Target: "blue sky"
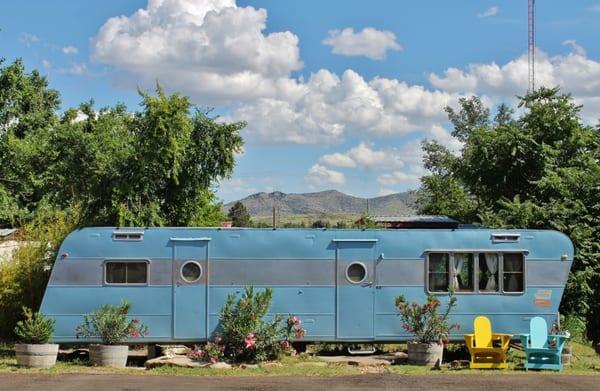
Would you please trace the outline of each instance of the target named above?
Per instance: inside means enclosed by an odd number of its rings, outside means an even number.
[[[1,2],[0,7],[0,55],[10,61],[22,56],[28,69],[36,68],[47,75],[51,86],[61,92],[63,109],[93,98],[98,107],[123,102],[132,110],[138,107],[137,87],[151,88],[157,79],[169,91],[179,91],[190,96],[196,104],[213,106],[225,119],[247,120],[245,153],[239,157],[233,178],[218,185],[218,195],[226,202],[259,191],[309,192],[333,188],[358,196],[369,197],[416,188],[422,173],[419,140],[436,139],[456,151],[461,146],[449,136],[443,106],[456,104],[459,97],[478,94],[492,107],[502,101],[511,102],[526,90],[527,1],[318,1],[234,0],[37,1]],[[600,0],[571,2],[538,0],[536,9],[538,85],[559,85],[584,105],[584,120],[596,124],[600,114]]]

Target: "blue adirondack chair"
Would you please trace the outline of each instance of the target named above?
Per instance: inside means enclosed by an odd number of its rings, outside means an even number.
[[[525,369],[537,369],[562,370],[561,355],[564,345],[568,337],[563,335],[548,335],[548,331],[547,324],[544,318],[538,317],[533,317],[530,322],[530,334],[524,334],[520,336],[522,344],[526,354],[526,358]]]

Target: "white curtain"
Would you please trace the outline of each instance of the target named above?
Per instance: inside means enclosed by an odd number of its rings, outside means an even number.
[[[490,253],[484,253],[485,257],[486,265],[490,274],[485,289],[491,291],[497,291],[497,276],[499,261],[498,254]]]
[[[454,254],[454,262],[452,263],[453,269],[453,283],[454,289],[459,289],[459,283],[458,276],[461,272],[463,267],[467,261],[468,254]]]

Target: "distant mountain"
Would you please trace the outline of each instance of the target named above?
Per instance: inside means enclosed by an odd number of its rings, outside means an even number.
[[[411,215],[416,213],[415,202],[416,197],[414,191],[392,194],[368,199],[351,196],[335,190],[328,190],[314,193],[292,193],[288,194],[277,191],[269,193],[262,192],[254,194],[240,200],[244,204],[251,216],[268,216],[272,214],[272,209],[275,205],[280,215],[350,214],[359,214],[366,213],[368,203],[369,215]],[[223,210],[225,214],[236,201],[224,205]]]

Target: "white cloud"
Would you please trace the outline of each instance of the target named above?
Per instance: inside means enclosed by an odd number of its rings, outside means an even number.
[[[18,40],[19,42],[27,47],[31,47],[34,44],[40,42],[40,41],[39,37],[34,34],[27,33],[23,32],[20,36]]]
[[[231,178],[229,179],[224,179],[220,181],[220,189],[221,193],[226,194],[249,194],[257,192],[257,188],[255,186],[248,183],[244,179],[238,178]]]
[[[225,120],[245,120],[249,123],[244,133],[246,139],[264,143],[328,144],[339,143],[350,134],[366,139],[415,133],[423,137],[438,139],[455,150],[460,147],[444,128],[447,118],[443,108],[448,105],[456,105],[460,96],[477,93],[489,104],[514,100],[515,95],[524,94],[528,88],[527,57],[521,56],[505,64],[487,63],[469,65],[462,69],[450,68],[440,74],[430,73],[429,80],[433,88],[411,84],[399,79],[379,77],[367,80],[350,68],[339,75],[323,68],[305,77],[292,77],[292,72],[302,68],[298,45],[298,37],[289,31],[265,33],[267,10],[237,6],[233,0],[150,0],[147,6],[131,15],[111,18],[101,27],[91,44],[92,59],[111,65],[120,81],[131,87],[153,88],[157,80],[168,90],[176,90],[191,97],[198,104],[227,106],[230,110]],[[579,103],[585,104],[584,115],[591,118],[600,111],[600,63],[588,57],[574,41],[567,41],[573,49],[568,55],[551,57],[538,51],[536,66],[536,85],[561,85],[564,91],[572,92]],[[349,167],[355,160],[336,155],[328,158],[339,167]],[[72,73],[83,72],[72,66]]]
[[[322,43],[332,47],[333,54],[339,54],[349,56],[363,56],[375,60],[380,60],[385,59],[387,50],[402,50],[401,46],[397,43],[395,34],[390,31],[382,31],[371,27],[367,27],[360,31],[355,33],[352,28],[346,28],[342,30],[330,30],[328,38],[324,39]]]
[[[372,145],[362,142],[360,144],[344,153],[337,153],[325,155],[320,159],[320,163],[331,166],[352,168],[357,167],[365,169],[374,169],[397,168],[404,166],[408,162],[420,159],[420,155],[418,151],[414,151],[412,142],[407,144],[408,148],[405,147],[400,150],[396,148],[391,148],[379,150],[375,150]]]
[[[536,86],[544,86],[549,87],[560,86],[564,92],[572,93],[576,101],[584,105],[583,112],[586,121],[596,122],[600,108],[600,62],[588,57],[585,50],[573,40],[568,40],[562,43],[573,48],[569,54],[563,55],[550,56],[539,49],[536,53]],[[470,64],[465,71],[452,68],[446,70],[442,76],[432,73],[429,77],[430,83],[434,86],[450,93],[461,94],[476,94],[481,95],[491,103],[509,100],[526,92],[528,84],[528,63],[526,54],[501,66],[495,63],[485,64]]]
[[[319,164],[315,164],[309,169],[308,173],[305,177],[305,181],[310,184],[315,185],[343,185],[346,181],[345,175],[340,172],[328,169],[324,166]]]
[[[401,184],[415,184],[419,182],[420,176],[421,175],[409,174],[399,171],[381,175],[377,178],[377,182],[383,185],[387,186]]]
[[[166,88],[190,95],[197,103],[212,105],[230,105],[231,113],[226,119],[243,119],[249,123],[244,135],[259,142],[272,143],[324,144],[340,142],[348,132],[371,135],[398,135],[425,129],[446,120],[442,107],[456,100],[456,96],[440,91],[430,91],[421,86],[408,84],[398,79],[375,78],[368,81],[354,71],[348,70],[339,75],[323,69],[311,74],[307,79],[291,77],[291,72],[302,68],[297,37],[290,32],[265,33],[267,10],[248,7],[237,7],[233,0],[150,0],[147,6],[131,15],[110,18],[100,29],[91,44],[92,59],[111,65],[120,81],[131,87],[153,88],[157,80]]]
[[[478,14],[478,17],[483,18],[485,18],[497,15],[499,11],[499,7],[495,6],[491,6],[482,13]]]
[[[78,49],[76,47],[72,46],[66,46],[62,48],[62,52],[67,55],[73,55],[78,53]]]
[[[430,91],[421,86],[408,84],[397,79],[375,78],[367,82],[355,71],[347,70],[340,76],[324,69],[312,74],[305,82],[288,79],[279,96],[243,103],[237,108],[233,116],[247,121],[249,125],[247,131],[248,136],[261,141],[271,143],[327,144],[339,142],[347,132],[363,135],[380,136],[400,135],[427,129],[433,125],[446,122],[446,115],[442,108],[457,101],[457,95],[439,91]]]
[[[91,42],[92,57],[95,61],[113,65],[121,74],[123,80],[129,78],[131,82],[153,87],[157,79],[169,88],[182,91],[210,104],[233,100],[255,99],[276,94],[278,78],[286,78],[293,71],[301,68],[297,36],[288,31],[262,34],[266,26],[267,10],[250,7],[237,7],[234,0],[150,0],[147,7],[139,10],[130,16],[111,17],[100,29]]]

